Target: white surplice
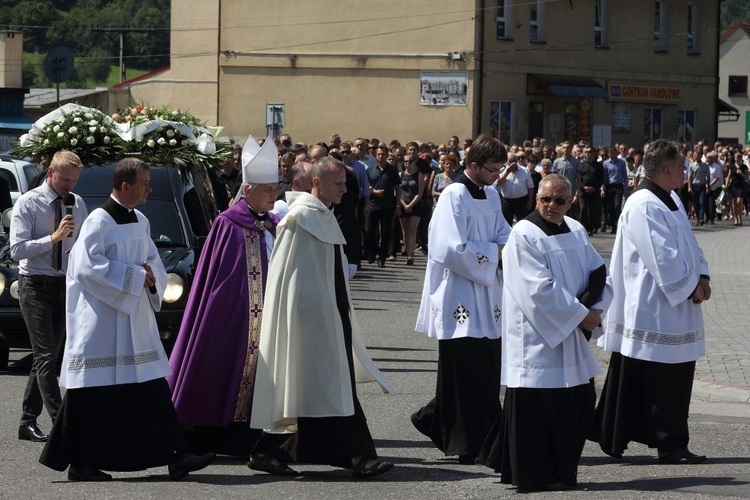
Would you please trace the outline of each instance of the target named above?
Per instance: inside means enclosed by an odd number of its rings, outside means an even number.
[[[636,359],[666,363],[693,362],[705,354],[704,327],[701,306],[692,303],[690,298],[698,283],[700,275],[708,275],[708,265],[698,244],[679,198],[673,191],[669,194],[679,210],[670,210],[653,192],[642,188],[631,195],[621,215],[612,255],[610,279],[614,289],[614,300],[606,315],[605,334],[598,342],[602,348]]]
[[[500,259],[499,244],[505,244],[511,229],[502,215],[500,196],[494,188],[484,189],[487,199],[474,199],[465,185],[456,182],[446,187],[441,194],[432,216],[429,228],[430,248],[416,330],[439,340],[467,337],[498,339],[501,335],[499,323],[501,313],[503,272],[499,267]]]
[[[61,387],[72,388],[92,387],[145,382],[170,375],[167,357],[160,339],[154,313],[161,308],[161,300],[167,284],[167,274],[150,235],[150,225],[145,216],[136,210],[138,223],[117,224],[105,210],[98,208],[91,213],[84,223],[79,237],[70,254],[67,275],[66,320],[67,334],[60,380]],[[156,278],[156,293],[151,293],[144,286],[146,274],[143,263],[149,264]]]
[[[502,383],[511,388],[567,388],[585,384],[602,370],[589,344],[578,326],[588,313],[588,309],[576,299],[587,289],[591,272],[601,267],[605,263],[589,242],[585,228],[574,219],[564,218],[571,232],[549,236],[535,224],[527,220],[520,221],[513,228],[503,252],[504,277],[502,326],[503,336]],[[612,298],[612,288],[606,284],[599,301],[590,308],[606,310]]]

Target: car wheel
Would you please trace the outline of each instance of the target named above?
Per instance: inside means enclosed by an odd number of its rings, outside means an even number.
[[[0,343],[0,370],[6,370],[8,366],[9,360],[9,345],[6,343]]]

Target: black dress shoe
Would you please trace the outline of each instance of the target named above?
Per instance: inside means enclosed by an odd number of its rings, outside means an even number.
[[[37,427],[36,423],[28,423],[19,427],[18,435],[18,439],[30,441],[35,442],[46,442],[49,436],[45,434]]]
[[[94,482],[109,481],[113,478],[111,475],[103,472],[87,464],[75,466],[71,464],[68,470],[68,478],[70,481],[85,482]]]
[[[686,446],[670,452],[665,452],[659,451],[658,458],[660,464],[697,464],[706,461],[707,457],[702,455],[697,455],[689,451]]]
[[[517,489],[517,493],[522,493],[539,492],[546,491],[550,492],[555,491],[564,491],[569,489],[569,485],[562,481],[550,483],[534,483],[523,485],[519,485]]]
[[[168,466],[169,476],[171,480],[177,480],[189,474],[188,473],[203,469],[213,462],[215,455],[214,453],[207,453],[203,455],[194,455],[187,453],[182,455]]]
[[[464,465],[475,465],[476,463],[476,457],[468,455],[459,455],[458,459],[458,463]]]

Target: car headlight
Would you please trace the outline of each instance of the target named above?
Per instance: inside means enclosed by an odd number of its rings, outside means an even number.
[[[185,281],[178,275],[173,273],[169,273],[167,286],[163,298],[164,302],[171,303],[175,302],[181,298],[184,292],[185,288]]]
[[[0,296],[2,296],[5,290],[6,286],[6,279],[4,274],[0,274]]]
[[[14,299],[18,300],[19,298],[19,284],[18,280],[12,282],[9,289],[11,297]]]

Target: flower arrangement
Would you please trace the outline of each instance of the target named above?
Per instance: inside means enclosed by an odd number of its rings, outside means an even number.
[[[76,152],[85,164],[98,164],[109,161],[113,157],[122,156],[124,142],[112,119],[98,110],[74,105],[67,106],[54,111],[36,123],[29,133],[22,136],[18,146],[14,149],[14,153],[21,157],[30,157],[38,162],[44,157],[50,157],[59,150],[66,149]]]
[[[38,120],[29,132],[22,137],[14,150],[15,155],[31,158],[38,162],[45,156],[50,156],[63,148],[77,153],[85,165],[90,166],[114,162],[126,156],[137,157],[152,165],[162,165],[184,168],[192,164],[206,168],[220,165],[231,158],[232,150],[228,143],[214,140],[215,131],[210,130],[203,122],[187,112],[133,104],[110,117],[98,110],[73,104],[67,104]]]

